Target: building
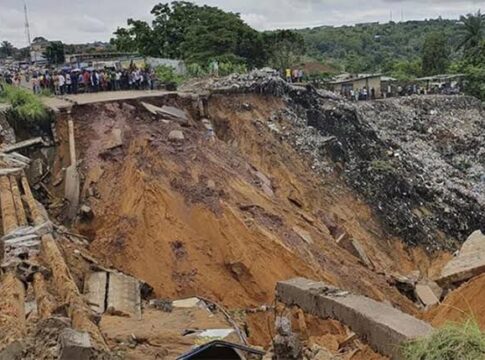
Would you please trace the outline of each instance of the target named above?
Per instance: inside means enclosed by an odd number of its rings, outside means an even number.
[[[441,74],[427,77],[417,78],[416,81],[424,86],[427,90],[434,88],[444,89],[442,88],[455,88],[459,86],[463,81],[466,75],[464,74]]]
[[[34,38],[31,45],[30,54],[30,59],[32,63],[37,64],[46,64],[47,60],[44,55],[45,52],[49,43],[50,42],[46,39],[42,37],[37,37],[35,38]]]
[[[367,89],[369,96],[373,93],[375,94],[375,98],[381,98],[381,74],[359,74],[357,75],[351,75],[345,78],[339,77],[335,80],[329,83],[331,90],[337,93],[348,96],[350,94],[351,90],[356,91]],[[372,93],[372,88],[374,90]]]

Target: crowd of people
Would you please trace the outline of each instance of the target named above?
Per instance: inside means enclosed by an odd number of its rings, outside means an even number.
[[[343,89],[340,94],[351,101],[376,100],[377,96],[381,98],[386,98],[395,97],[417,95],[438,94],[447,95],[458,94],[462,91],[459,85],[436,85],[425,87],[418,84],[410,84],[406,85],[398,85],[394,86],[388,85],[380,89],[379,95],[374,88],[367,89],[365,86],[361,89]]]
[[[44,90],[51,90],[55,95],[74,94],[81,92],[113,91],[138,89],[136,90],[153,90],[155,86],[156,76],[152,70],[145,70],[135,68],[128,70],[113,69],[95,70],[80,69],[57,71],[51,72],[47,71],[43,72],[33,72],[31,79],[32,87],[34,93],[40,93]]]
[[[287,82],[292,83],[300,83],[303,81],[304,77],[304,71],[301,69],[294,69],[288,68],[286,69],[285,70],[285,78]]]

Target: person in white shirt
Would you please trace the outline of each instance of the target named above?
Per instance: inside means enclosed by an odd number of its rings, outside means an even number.
[[[66,83],[66,88],[67,94],[71,94],[72,90],[72,81],[70,73],[66,73],[65,79]]]
[[[65,92],[65,78],[63,74],[62,73],[58,75],[59,88],[60,94],[61,95],[63,95]]]

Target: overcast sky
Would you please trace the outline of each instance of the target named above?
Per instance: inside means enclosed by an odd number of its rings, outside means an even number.
[[[406,20],[433,18],[440,16],[444,18],[457,18],[462,14],[476,11],[480,8],[485,9],[485,0],[195,0],[194,3],[213,5],[229,11],[238,12],[247,23],[259,30],[311,27],[321,25],[337,25],[376,21],[385,22],[389,21],[391,12],[395,21],[401,20],[401,16]],[[113,31],[119,26],[125,25],[127,17],[150,20],[150,11],[157,0],[27,0],[32,37],[43,36],[51,40],[60,40],[67,43],[91,42],[97,40],[108,41]],[[24,27],[23,0],[0,0],[0,41],[7,40],[20,47],[27,45]]]

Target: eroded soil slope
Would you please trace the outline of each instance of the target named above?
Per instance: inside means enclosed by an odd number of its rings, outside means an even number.
[[[90,252],[116,267],[149,283],[159,298],[172,298],[195,295],[205,296],[231,307],[246,307],[272,302],[276,281],[296,276],[319,279],[380,300],[386,299],[408,312],[415,312],[414,306],[388,283],[386,275],[399,271],[405,273],[415,269],[414,263],[419,262],[424,274],[429,266],[427,258],[422,251],[416,249],[407,254],[398,240],[387,235],[369,207],[359,200],[343,184],[336,173],[321,177],[312,170],[310,161],[301,155],[271,125],[275,112],[283,113],[286,105],[280,98],[251,95],[211,96],[206,110],[215,130],[215,138],[205,129],[194,105],[188,98],[152,99],[155,105],[170,104],[186,109],[191,116],[188,127],[152,115],[135,101],[130,106],[114,103],[77,107],[74,112],[76,138],[83,178],[81,203],[93,208],[94,218],[78,223],[77,228],[92,240]],[[367,265],[337,244],[336,239],[358,239],[370,260]],[[59,128],[60,148],[57,169],[68,164],[66,132],[61,118]],[[168,136],[172,130],[182,130],[185,140],[171,141]],[[281,124],[291,130],[292,122],[281,117]]]

